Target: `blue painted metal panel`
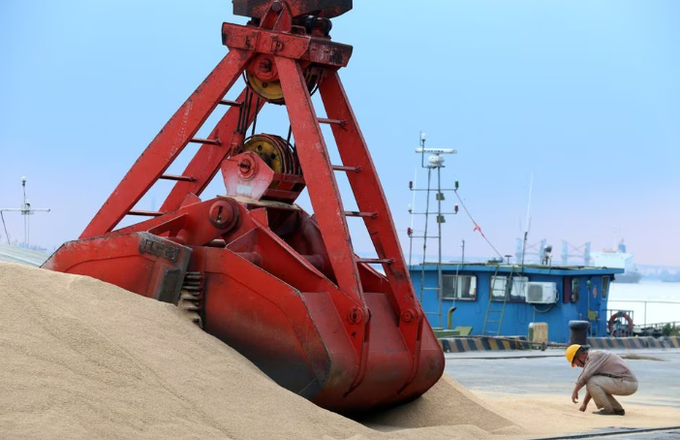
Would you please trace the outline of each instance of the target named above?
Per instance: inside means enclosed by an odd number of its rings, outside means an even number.
[[[529,282],[556,282],[558,294],[557,303],[548,305],[527,303],[523,301],[507,301],[502,321],[500,336],[527,336],[532,322],[544,322],[548,324],[548,337],[550,342],[568,343],[571,335],[569,321],[589,321],[590,325],[588,336],[593,337],[607,336],[606,326],[607,292],[603,295],[603,278],[609,279],[612,275],[623,271],[619,269],[614,269],[532,266],[523,268],[520,274],[529,278]],[[475,275],[477,279],[477,296],[475,300],[455,299],[443,299],[440,306],[438,298],[436,265],[425,265],[424,287],[429,288],[421,291],[422,266],[414,266],[410,268],[415,291],[419,296],[421,303],[431,325],[436,328],[463,326],[472,326],[472,335],[482,335],[485,318],[489,302],[491,277],[495,274],[506,276],[512,273],[517,276],[518,267],[477,264],[443,265],[442,272],[446,275]],[[569,301],[565,301],[565,279],[569,282],[577,278],[579,286],[579,294],[577,298],[570,292],[566,292]],[[450,324],[447,320],[449,308],[456,306]]]

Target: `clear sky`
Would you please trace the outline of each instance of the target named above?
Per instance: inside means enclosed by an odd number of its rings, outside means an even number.
[[[593,251],[613,247],[617,238],[624,238],[637,263],[679,265],[680,234],[675,230],[680,221],[680,2],[673,0],[571,0],[559,1],[479,0],[397,1],[355,0],[353,10],[334,20],[332,39],[355,46],[351,61],[340,74],[383,183],[407,259],[409,250],[407,205],[413,201],[407,182],[413,179],[421,158],[415,152],[421,130],[427,134],[427,146],[456,148],[459,154],[448,157],[442,177],[445,188],[460,180],[460,195],[492,245],[503,254],[514,254],[517,238],[522,236],[530,216],[529,245],[546,238],[560,255],[562,239],[576,247],[590,241]],[[77,238],[132,164],[174,112],[227,52],[219,36],[222,21],[245,24],[245,17],[234,17],[231,1],[3,0],[0,4],[0,208],[21,206],[21,176],[27,176],[28,199],[34,207],[52,208],[50,213],[38,212],[30,219],[30,242],[52,249],[65,241]],[[445,254],[456,258],[465,239],[465,255],[487,257],[496,255],[462,211],[456,216],[448,216],[443,235]],[[258,129],[285,136],[288,124],[276,108],[258,120]],[[11,238],[23,241],[23,220],[18,213],[4,213]],[[352,218],[356,251],[369,254],[372,247]],[[165,192],[156,189],[138,205],[139,209],[159,208]],[[217,183],[204,194],[205,199],[221,192]],[[455,197],[448,193],[446,204],[453,205]],[[345,201],[352,196],[342,184]],[[417,198],[416,210],[425,203]],[[425,181],[421,171],[417,186]]]

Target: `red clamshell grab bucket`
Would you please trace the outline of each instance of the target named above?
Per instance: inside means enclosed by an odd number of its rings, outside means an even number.
[[[363,365],[332,296],[337,293],[337,287],[283,244],[262,230],[255,230],[236,241],[233,249],[183,245],[147,232],[110,235],[65,243],[42,267],[68,273],[88,275],[148,297],[176,303],[186,272],[200,271],[203,277],[204,329],[240,352],[280,385],[329,410],[347,414],[355,414],[392,406],[412,400],[428,390],[441,376],[444,366],[442,351],[429,325],[422,325],[419,355],[415,364],[398,327],[398,319],[386,292],[364,293],[364,299],[370,315],[362,343]],[[362,279],[369,286],[387,286],[384,276],[365,266],[362,270]],[[256,252],[240,252],[246,247]]]
[[[351,340],[352,335],[347,332],[329,291],[300,291],[275,275],[227,250],[202,248],[206,260],[205,274],[211,292],[206,298],[205,330],[221,339],[247,357],[280,385],[309,399],[321,407],[341,413],[353,413],[388,407],[414,399],[430,388],[441,376],[444,367],[441,347],[429,326],[423,326],[419,359],[415,366],[399,330],[397,317],[386,293],[365,293],[364,298],[369,311],[368,336],[362,343],[366,353],[363,374]],[[413,367],[417,370],[414,378],[410,380]],[[362,373],[361,381],[355,382]],[[293,272],[289,266],[287,273]]]
[[[350,0],[242,0],[234,9],[257,18],[246,25],[222,24],[222,40],[230,51],[177,111],[134,164],[77,240],[62,245],[42,267],[95,277],[141,295],[177,304],[207,331],[239,351],[282,386],[327,409],[347,414],[389,407],[418,397],[442,377],[444,356],[414,293],[387,201],[366,144],[337,71],[348,64],[353,47],[330,40],[330,18],[352,9]],[[293,166],[271,168],[256,149],[247,151],[244,136],[265,104],[285,105],[290,124],[289,137],[295,140],[294,150],[282,137],[264,136],[271,148],[261,150]],[[378,258],[358,258],[353,247],[346,217],[361,217]],[[160,179],[176,182],[157,212],[134,209]],[[166,173],[190,142],[201,145],[180,176]],[[228,196],[202,202],[199,197],[221,170]],[[345,172],[358,211],[346,211],[335,174]],[[248,75],[260,82],[279,81],[281,95],[256,96]],[[218,105],[229,106],[206,139],[195,137]],[[342,164],[331,164],[321,123],[329,125]],[[292,204],[305,187],[314,210],[314,220]],[[247,83],[234,102],[224,98],[244,73]],[[310,78],[324,105],[325,117],[319,115],[310,94]],[[117,230],[122,219],[132,215],[149,218]],[[312,11],[318,15],[308,28],[301,26],[300,18]],[[386,276],[375,271],[368,264],[381,264]]]

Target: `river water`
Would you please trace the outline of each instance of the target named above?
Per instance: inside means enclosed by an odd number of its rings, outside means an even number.
[[[651,324],[674,322],[680,326],[680,282],[664,282],[657,280],[647,280],[643,278],[638,284],[619,283],[615,282],[610,285],[608,309],[630,311],[635,325],[643,326]]]

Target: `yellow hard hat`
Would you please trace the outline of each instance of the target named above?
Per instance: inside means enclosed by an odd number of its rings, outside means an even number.
[[[565,355],[567,359],[570,363],[572,367],[575,367],[574,363],[574,359],[576,355],[576,354],[581,347],[581,345],[577,344],[571,344],[566,350]]]

